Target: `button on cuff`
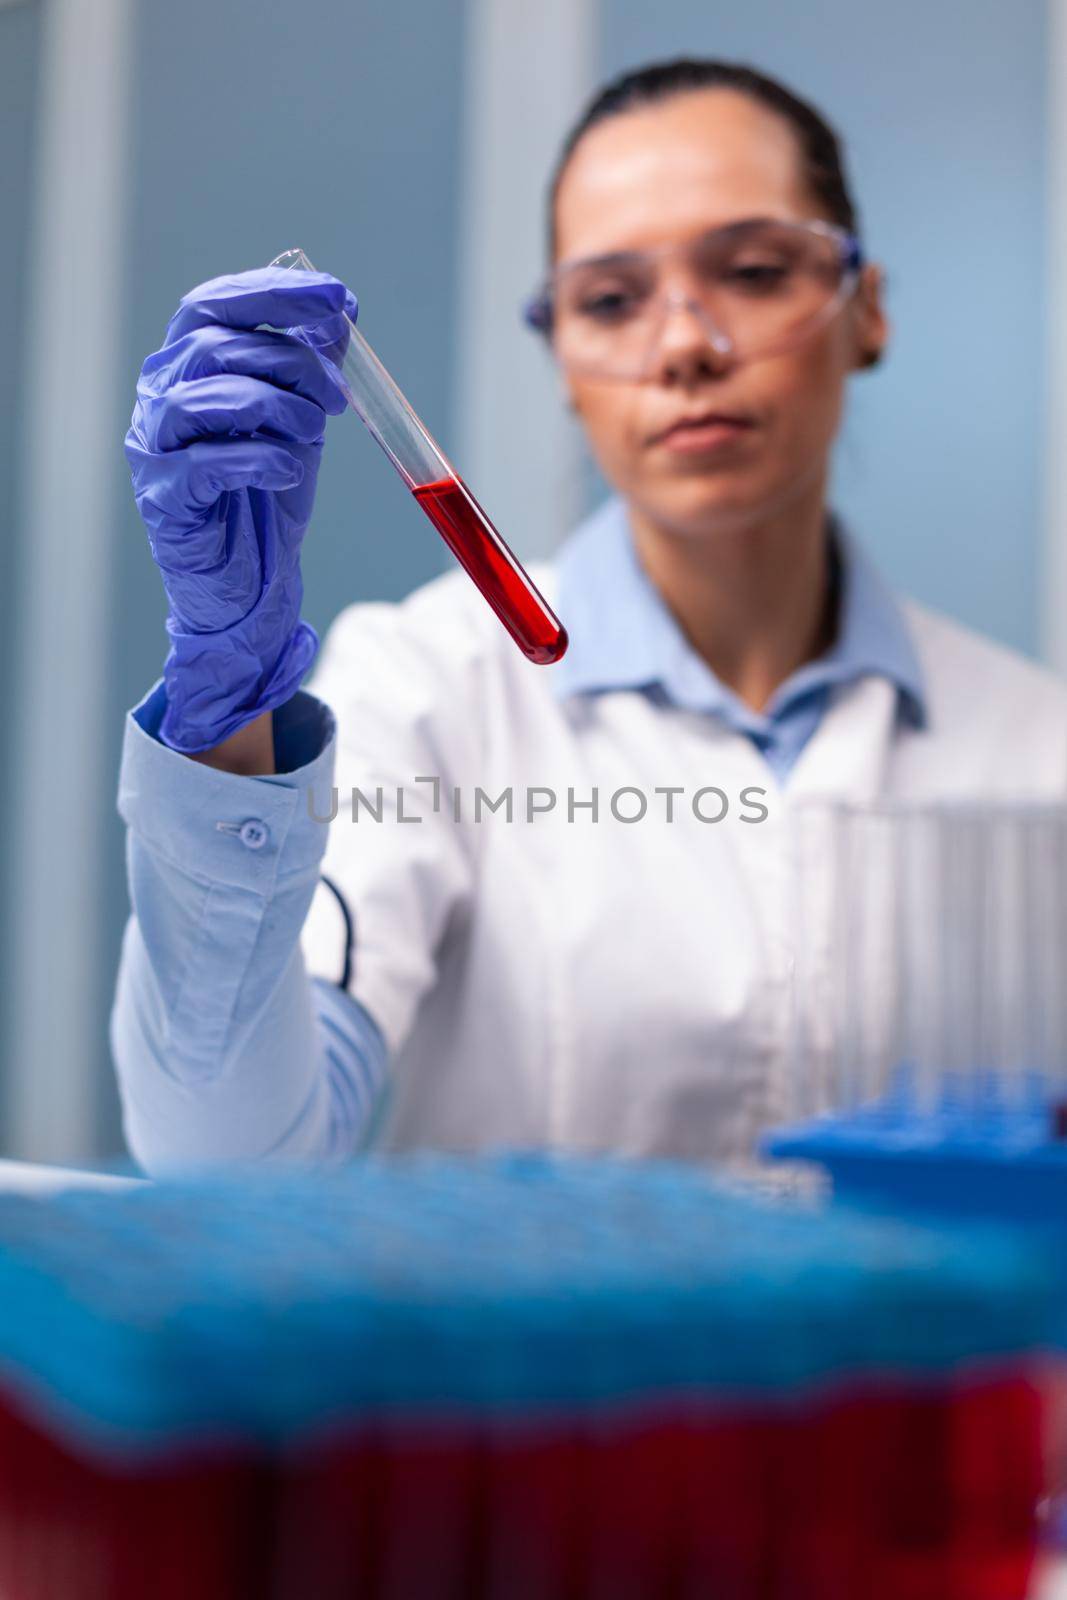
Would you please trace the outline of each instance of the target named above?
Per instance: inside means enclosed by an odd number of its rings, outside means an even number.
[[[337,737],[331,711],[323,703],[313,702],[311,708],[329,731],[329,741],[309,765],[291,774],[235,775],[189,759],[157,741],[138,719],[143,706],[127,714],[117,808],[128,826],[160,862],[168,864],[201,881],[264,894],[274,893],[275,879],[317,870],[327,845],[328,829],[309,815],[308,792],[332,785]]]
[[[237,838],[250,850],[260,850],[270,839],[270,826],[260,818],[248,818],[241,822],[220,821],[216,823],[216,830]]]

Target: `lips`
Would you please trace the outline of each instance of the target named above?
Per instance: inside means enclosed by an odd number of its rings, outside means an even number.
[[[659,443],[673,437],[682,437],[687,433],[718,426],[748,429],[754,426],[754,419],[743,414],[708,410],[698,413],[688,414],[676,419],[651,437],[649,443]]]

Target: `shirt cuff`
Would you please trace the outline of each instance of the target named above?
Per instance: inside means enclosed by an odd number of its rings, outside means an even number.
[[[280,739],[284,754],[298,757],[315,751],[310,760],[282,773],[253,776],[226,773],[185,756],[161,742],[157,734],[167,703],[162,677],[126,716],[117,805],[122,817],[155,854],[194,878],[270,894],[277,876],[307,870],[319,862],[327,846],[328,826],[317,818],[329,815],[336,749],[336,721],[330,707],[303,690],[283,710]]]

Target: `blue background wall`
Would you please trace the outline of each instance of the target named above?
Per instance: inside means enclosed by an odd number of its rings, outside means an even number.
[[[856,381],[839,457],[838,502],[894,579],[920,597],[1027,651],[1036,649],[1041,437],[1047,15],[1044,0],[959,0],[858,7],[846,0],[749,0],[745,8],[709,7],[700,0],[598,0],[596,77],[669,53],[709,53],[746,60],[779,74],[822,106],[845,134],[868,244],[887,269],[895,342],[886,368]],[[179,295],[202,278],[259,264],[294,242],[358,289],[363,328],[448,450],[458,430],[453,411],[463,76],[470,0],[422,0],[377,7],[325,0],[311,8],[253,0],[138,0],[135,16],[124,399],[113,420],[118,453],[141,360],[158,345]],[[331,423],[315,525],[306,546],[306,614],[320,629],[352,597],[396,598],[443,567],[447,554],[372,443],[350,414]],[[0,187],[8,246],[0,255],[0,329],[6,351],[17,350],[25,267],[19,250],[32,184],[32,121],[40,5],[0,6]],[[158,675],[164,650],[162,594],[131,499],[124,497],[115,573],[118,627],[100,646],[109,659],[108,770],[116,774],[124,713]],[[104,1033],[126,903],[121,829],[110,799],[106,837],[83,842],[105,854],[110,892],[94,933],[100,973],[98,1013],[84,1022],[99,1043],[99,1123],[86,1131],[86,1153],[117,1147],[118,1126]],[[13,522],[18,362],[0,368],[0,652],[17,594],[18,529]],[[18,915],[3,878],[5,938],[17,937]],[[47,1071],[47,1063],[19,1063],[19,1071]]]
[[[15,520],[20,483],[19,464],[23,360],[29,347],[26,312],[27,230],[31,198],[33,140],[41,17],[37,5],[22,5],[0,10],[0,227],[4,243],[0,253],[0,452],[0,680],[13,695],[24,690],[13,681],[15,616],[21,565]],[[4,1009],[4,975],[10,971],[12,946],[17,933],[17,920],[12,902],[12,824],[14,812],[12,783],[0,783],[0,1015]]]

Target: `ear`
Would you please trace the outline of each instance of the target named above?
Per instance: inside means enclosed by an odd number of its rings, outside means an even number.
[[[866,263],[862,269],[853,305],[854,350],[854,370],[865,370],[878,365],[883,357],[889,341],[890,327],[884,306],[884,272],[877,263]]]

